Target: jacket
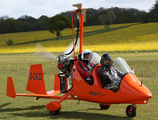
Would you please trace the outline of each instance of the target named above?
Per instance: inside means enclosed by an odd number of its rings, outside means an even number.
[[[80,60],[79,61],[79,62],[77,66],[78,71],[80,72],[84,79],[85,78],[90,78],[91,77],[91,73],[93,68],[95,64],[95,62],[94,61],[88,62]]]
[[[110,81],[115,81],[117,85],[121,82],[120,81],[122,78],[124,74],[124,73],[117,69],[116,67],[112,66],[111,67],[101,66],[100,68],[99,66],[98,73],[98,74],[100,78],[101,82],[104,88],[105,86],[106,88],[107,84],[110,84],[112,82]]]

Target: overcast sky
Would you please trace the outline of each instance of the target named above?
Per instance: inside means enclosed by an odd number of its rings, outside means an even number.
[[[39,18],[40,16],[45,15],[49,17],[51,17],[62,12],[70,11],[71,10],[75,10],[75,8],[71,5],[74,4],[81,3],[83,4],[83,8],[92,8],[97,9],[101,7],[106,8],[116,7],[123,8],[134,8],[148,12],[151,7],[155,4],[155,0],[0,0],[0,17],[6,15],[10,17],[12,17],[16,19],[24,15],[26,15],[31,16],[35,18]]]

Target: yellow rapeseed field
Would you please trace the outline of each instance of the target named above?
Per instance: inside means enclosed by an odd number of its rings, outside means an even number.
[[[158,23],[151,23],[145,24],[135,23],[131,23],[129,24],[121,24],[111,25],[110,28],[114,28],[121,27],[120,29],[111,30],[107,32],[97,34],[93,34],[89,36],[85,36],[83,39],[83,49],[89,49],[92,51],[157,51],[158,49]],[[49,41],[46,40],[49,39],[54,39],[56,38],[55,34],[51,34],[49,31],[45,30],[46,31],[25,32],[21,33],[1,34],[0,35],[0,53],[33,53],[35,49],[37,42],[35,43],[30,43],[24,44],[26,42],[45,40],[47,41],[43,41],[39,42],[50,51],[53,52],[63,52],[66,48],[72,41],[72,39],[53,40]],[[98,26],[90,26],[84,27],[84,32],[90,32],[98,30],[105,29],[104,28],[103,24]],[[6,46],[6,41],[11,38],[14,42],[14,44],[24,43],[21,45]],[[72,33],[71,29],[64,29],[66,30],[62,31],[62,36],[68,36],[72,35]],[[125,27],[128,26],[131,25],[130,27]]]

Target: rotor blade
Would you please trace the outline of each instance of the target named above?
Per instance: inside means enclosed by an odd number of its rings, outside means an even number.
[[[35,55],[41,56],[47,58],[52,59],[57,61],[57,57],[52,53],[44,47],[39,43],[37,43],[34,54]]]
[[[64,57],[69,57],[70,56],[74,53],[73,46],[73,42],[71,42],[64,52],[64,55],[67,55]],[[80,41],[79,37],[77,40],[77,44],[75,46],[75,51],[76,53],[79,49]],[[75,41],[76,43],[76,40]],[[71,51],[72,51],[72,52],[71,53]],[[69,53],[71,54],[68,54]]]

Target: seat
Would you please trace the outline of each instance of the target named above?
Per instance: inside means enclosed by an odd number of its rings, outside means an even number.
[[[101,83],[100,78],[98,75],[98,70],[101,65],[102,64],[97,64],[93,69],[92,73],[94,80],[94,84],[102,88],[103,87]]]

